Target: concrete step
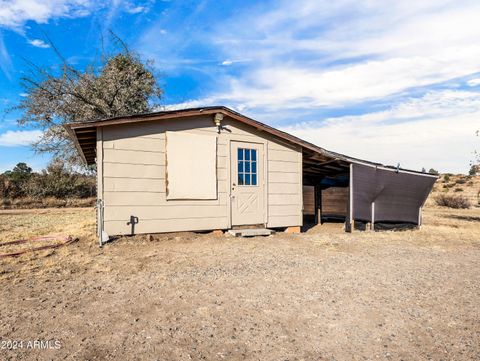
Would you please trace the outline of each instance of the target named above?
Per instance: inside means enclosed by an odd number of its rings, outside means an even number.
[[[229,233],[230,234],[236,237],[246,237],[265,236],[270,236],[270,235],[275,233],[275,231],[268,229],[251,228],[249,229],[233,229],[228,231]]]

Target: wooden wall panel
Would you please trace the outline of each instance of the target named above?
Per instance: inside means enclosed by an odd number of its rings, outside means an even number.
[[[312,186],[303,186],[303,214],[306,215],[315,215],[315,191],[314,193],[315,188]]]
[[[348,211],[349,193],[349,187],[330,187],[322,191],[321,198],[321,206],[322,216],[328,215],[331,216],[346,216]]]

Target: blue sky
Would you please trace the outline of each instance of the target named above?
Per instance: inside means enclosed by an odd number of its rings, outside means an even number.
[[[94,60],[100,48],[100,34],[112,29],[144,57],[154,59],[165,93],[162,103],[166,108],[184,108],[192,106],[225,105],[263,122],[287,131],[326,148],[353,156],[415,169],[434,167],[445,172],[467,172],[475,149],[480,149],[480,138],[474,134],[480,125],[480,3],[476,1],[348,1],[176,1],[80,0],[0,0],[0,111],[16,103],[23,95],[18,81],[25,69],[24,57],[44,66],[55,66],[55,56],[44,40],[46,33],[69,60],[80,67]],[[45,166],[49,157],[34,154],[28,145],[38,137],[39,130],[19,127],[16,123],[19,113],[9,113],[0,122],[0,172],[23,160],[38,170]]]

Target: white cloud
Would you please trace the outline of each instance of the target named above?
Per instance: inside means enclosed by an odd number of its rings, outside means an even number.
[[[372,100],[380,99],[387,96],[397,94],[410,88],[430,85],[466,75],[480,70],[476,59],[480,58],[480,46],[471,49],[471,55],[467,58],[463,58],[459,52],[446,54],[444,58],[395,58],[379,61],[369,61],[358,64],[326,70],[319,68],[309,68],[298,66],[272,66],[254,70],[243,78],[230,80],[230,92],[221,95],[225,98],[247,104],[251,107],[262,107],[289,108],[301,106],[340,106]],[[462,62],[462,67],[453,66]]]
[[[28,40],[28,43],[33,46],[35,47],[42,48],[50,48],[50,45],[44,42],[43,40],[39,39],[31,39],[33,40]]]
[[[215,103],[215,99],[213,97],[212,99],[208,98],[201,98],[203,99],[193,100],[188,100],[180,103],[170,104],[163,106],[161,110],[179,110],[191,108],[204,107],[209,106],[220,105]]]
[[[355,116],[333,117],[323,120],[283,128],[323,147],[358,157],[417,169],[433,167],[443,171],[466,172],[474,148],[479,148],[479,139],[474,132],[480,128],[480,95],[475,88],[460,90],[467,84],[473,87],[480,84],[480,80],[474,79],[480,72],[480,23],[478,19],[480,5],[479,1],[425,0],[416,2],[387,0],[356,1],[352,0],[279,0],[268,6],[260,3],[236,12],[232,17],[207,30],[192,31],[191,22],[201,19],[205,14],[192,11],[186,24],[174,25],[176,30],[190,29],[180,35],[168,28],[170,36],[158,48],[158,29],[166,24],[156,24],[141,38],[142,50],[153,52],[161,65],[184,71],[189,65],[183,61],[192,42],[197,50],[201,45],[215,56],[214,66],[201,64],[193,70],[211,76],[211,82],[202,82],[203,97],[171,106],[176,108],[225,104],[274,124],[291,124],[321,111],[348,113],[348,109],[355,108]],[[244,67],[231,67],[236,59],[250,59]]]
[[[11,60],[10,55],[5,45],[2,34],[0,31],[0,68],[5,75],[6,75],[8,79],[11,79],[12,64]]]
[[[390,164],[400,162],[403,167],[419,170],[423,167],[437,169],[450,172],[466,172],[473,157],[472,152],[480,147],[478,139],[475,135],[476,130],[480,128],[480,94],[472,92],[439,91],[430,93],[419,99],[412,99],[392,107],[388,111],[369,113],[358,116],[333,117],[323,121],[302,123],[282,129],[325,148],[352,156]]]
[[[18,30],[29,20],[34,21],[40,24],[44,24],[53,18],[67,17],[74,18],[89,15],[96,3],[92,0],[2,0],[0,3],[0,26],[7,28]]]
[[[250,107],[290,108],[300,106],[340,106],[374,100],[401,93],[413,88],[429,86],[467,76],[480,71],[480,47],[477,40],[480,36],[480,23],[478,19],[480,3],[472,1],[459,2],[443,1],[400,2],[396,1],[371,1],[367,2],[347,1],[336,2],[299,0],[295,2],[282,2],[278,8],[252,16],[239,15],[228,21],[229,27],[222,27],[214,34],[212,42],[218,46],[227,60],[245,56],[252,59],[251,66],[242,74],[233,78],[222,79],[225,91],[215,97],[245,104]]]
[[[135,7],[131,7],[127,8],[127,12],[132,14],[136,14],[140,13],[145,12],[148,10],[146,7],[142,6],[137,6]]]
[[[475,79],[470,79],[467,83],[468,85],[472,87],[480,85],[480,78],[473,78]]]
[[[127,1],[123,0],[125,11],[131,14],[149,13],[150,9],[155,2],[155,0],[133,1]]]
[[[248,59],[241,59],[233,60],[227,59],[222,62],[221,65],[226,66],[228,66],[239,63],[246,63],[252,61]]]
[[[38,130],[34,130],[16,131],[9,130],[4,133],[0,134],[0,146],[10,147],[21,146],[26,146],[30,145],[41,138],[42,132]]]

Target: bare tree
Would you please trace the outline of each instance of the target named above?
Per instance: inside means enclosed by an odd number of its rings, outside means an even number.
[[[102,51],[101,62],[96,66],[94,62],[82,70],[77,69],[67,62],[55,46],[50,42],[60,62],[60,70],[55,73],[28,61],[29,73],[21,79],[21,83],[25,90],[26,96],[14,109],[23,112],[18,124],[33,126],[42,130],[44,135],[33,145],[35,151],[52,153],[54,157],[59,157],[70,164],[79,164],[79,158],[63,126],[66,123],[87,121],[117,116],[148,112],[157,107],[162,91],[154,74],[151,61],[144,61],[113,33],[111,33],[117,45],[118,51],[111,55],[107,55]]]

